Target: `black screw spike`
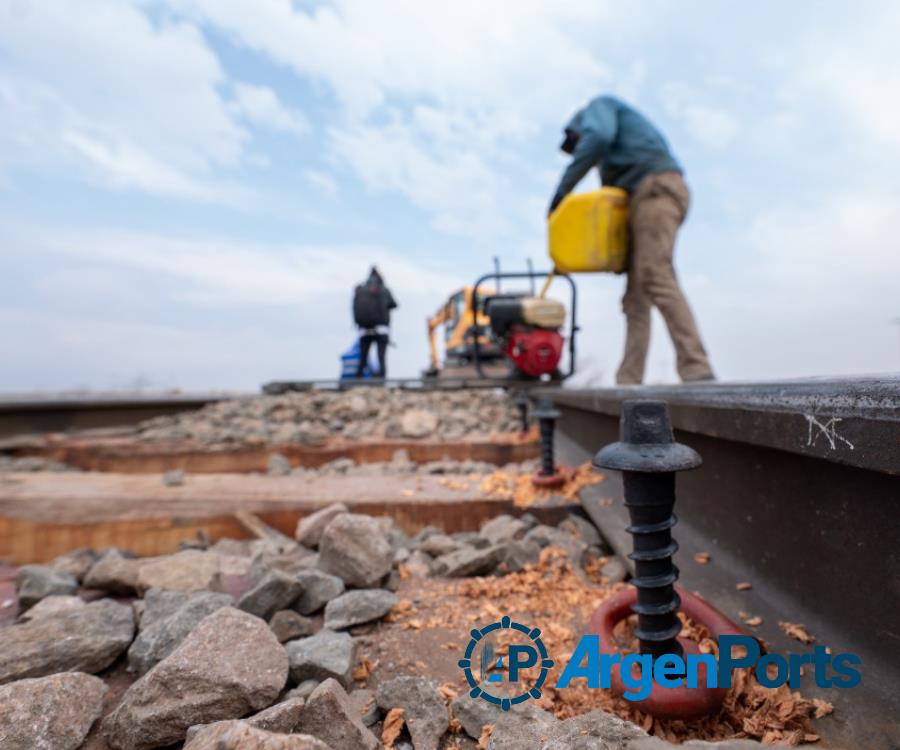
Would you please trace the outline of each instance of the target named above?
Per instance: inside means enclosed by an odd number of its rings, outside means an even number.
[[[515,405],[518,410],[521,423],[521,431],[524,433],[528,431],[529,425],[528,414],[529,400],[527,395],[523,392],[518,394],[515,400]]]
[[[677,638],[682,626],[676,614],[681,601],[673,587],[680,573],[671,559],[679,547],[670,534],[678,520],[674,513],[676,472],[696,468],[703,462],[701,458],[692,448],[675,442],[666,402],[651,400],[627,400],[622,403],[621,440],[600,450],[592,460],[595,467],[622,471],[626,506],[632,523],[626,530],[633,537],[633,551],[628,557],[634,561],[636,574],[632,581],[637,590],[637,601],[632,610],[638,615],[638,627],[634,633],[639,640],[641,653],[655,657],[665,654],[682,654]]]
[[[562,415],[554,406],[551,400],[547,398],[540,398],[532,414],[539,422],[541,452],[541,463],[540,476],[553,476],[556,472],[554,445],[554,434],[556,420]]]

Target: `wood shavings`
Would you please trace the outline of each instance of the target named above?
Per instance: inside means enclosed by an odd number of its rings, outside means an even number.
[[[735,585],[736,590],[741,591],[746,591],[752,589],[752,584],[748,582],[740,582]]]
[[[696,552],[693,557],[694,561],[700,564],[704,565],[709,563],[711,559],[711,555],[707,552]]]
[[[783,632],[790,637],[795,639],[805,644],[811,644],[816,642],[816,638],[809,633],[804,625],[800,624],[783,621],[779,621],[778,625]]]
[[[363,656],[360,661],[360,663],[352,673],[352,678],[356,681],[364,682],[368,679],[375,665],[367,656]]]
[[[442,478],[438,480],[440,484],[448,489],[455,491],[465,491],[469,489],[469,483],[464,480],[446,478]]]
[[[402,732],[405,724],[405,711],[401,708],[392,708],[387,713],[383,724],[382,735],[382,740],[385,750],[394,750],[394,744]]]
[[[401,490],[400,494],[405,497],[410,497],[414,496],[416,491],[412,489],[405,489]]]
[[[503,471],[495,472],[482,478],[479,488],[482,493],[492,497],[511,499],[517,507],[527,507],[560,496],[571,501],[577,501],[581,490],[585,487],[604,481],[604,475],[596,471],[588,461],[573,470],[569,469],[565,474],[565,482],[560,488],[536,488],[531,480],[531,474],[515,474]]]
[[[455,686],[451,683],[445,683],[437,688],[438,692],[441,696],[445,703],[449,704],[459,696],[459,692]]]
[[[759,626],[763,621],[761,617],[757,616],[753,616],[746,612],[740,610],[739,615],[740,619],[746,624],[752,627]]]
[[[483,727],[478,743],[479,750],[487,750],[490,742],[490,738],[493,732],[494,726],[490,724],[483,725]]]

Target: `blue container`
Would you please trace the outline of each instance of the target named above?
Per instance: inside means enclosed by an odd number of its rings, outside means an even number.
[[[360,355],[360,344],[358,338],[349,349],[341,355],[341,372],[340,379],[355,379]],[[363,378],[365,379],[373,377],[374,369],[371,362],[371,349],[370,352],[370,362],[363,368]]]

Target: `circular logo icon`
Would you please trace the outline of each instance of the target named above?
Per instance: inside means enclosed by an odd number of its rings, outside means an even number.
[[[470,688],[469,695],[473,698],[480,698],[507,711],[513,706],[532,698],[536,699],[541,696],[541,689],[554,663],[548,656],[539,628],[529,628],[505,615],[499,621],[490,624],[483,628],[470,630],[470,639],[463,657],[457,664],[463,671]],[[502,653],[495,660],[492,642],[485,637],[512,630],[514,640],[517,633],[522,643],[508,645],[505,665]],[[532,688],[518,686],[521,673],[532,668],[540,669]],[[479,680],[472,671],[473,655],[481,645]],[[504,686],[508,694],[499,694]]]

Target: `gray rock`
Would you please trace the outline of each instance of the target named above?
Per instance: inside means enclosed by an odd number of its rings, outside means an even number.
[[[542,548],[551,547],[562,549],[574,565],[581,565],[587,548],[586,544],[579,538],[565,531],[545,525],[539,525],[528,532],[523,539],[535,543]]]
[[[302,585],[296,578],[276,569],[271,569],[256,584],[242,596],[238,603],[238,608],[263,619],[269,619],[275,612],[288,608],[298,597],[302,591]]]
[[[212,552],[196,550],[187,550],[144,562],[138,569],[137,589],[142,592],[152,588],[174,591],[221,591],[222,581],[218,554]]]
[[[591,522],[580,516],[571,514],[559,524],[558,528],[578,538],[589,546],[603,547],[603,540],[596,526]]]
[[[78,672],[69,672],[36,679],[25,679],[0,687],[0,746],[5,750],[75,750],[80,747],[97,718],[101,715],[106,687],[100,678]]]
[[[475,739],[480,739],[484,725],[493,724],[497,721],[500,714],[498,708],[481,699],[473,699],[467,694],[462,694],[451,702],[451,713],[459,722],[466,734]],[[513,707],[511,711],[516,711],[519,707]]]
[[[264,622],[241,611],[229,607],[218,610],[204,619],[187,637],[177,649],[127,690],[117,708],[102,723],[108,744],[117,750],[146,750],[182,741],[190,726],[243,716],[271,705],[283,688],[288,674],[288,661],[284,650]]]
[[[622,750],[628,740],[646,737],[646,732],[634,724],[623,720],[605,711],[597,710],[556,723],[554,728],[553,737],[539,747],[543,750]]]
[[[248,557],[251,555],[249,540],[241,540],[226,538],[221,538],[214,543],[209,549],[221,556]]]
[[[364,725],[351,704],[345,691],[335,679],[327,679],[313,692],[303,709],[300,727],[303,731],[318,738],[331,747],[343,750],[378,750],[381,744],[372,732]]]
[[[406,723],[416,750],[438,750],[440,739],[449,727],[449,716],[443,700],[432,682],[422,677],[400,676],[379,685],[376,694],[377,705],[385,712],[398,707],[404,710]]]
[[[297,698],[301,697],[305,699],[309,697],[315,689],[320,684],[320,680],[310,679],[302,682],[295,688],[290,691],[285,695],[285,699],[292,698]]]
[[[431,575],[433,562],[431,557],[421,551],[415,550],[404,563],[404,567],[415,577],[427,577]]]
[[[301,697],[293,697],[282,701],[250,717],[246,722],[252,726],[263,730],[288,734],[296,731],[299,727],[302,710],[305,704],[305,699]]]
[[[439,422],[438,416],[433,412],[422,409],[409,409],[402,414],[399,425],[400,433],[403,437],[416,438],[421,438],[429,436],[437,429]]]
[[[435,574],[450,577],[473,576],[487,574],[500,562],[503,552],[503,546],[499,545],[483,549],[465,548],[448,554],[435,559],[432,569]]]
[[[383,588],[391,592],[398,592],[402,584],[402,579],[397,569],[390,572],[382,584]]]
[[[294,602],[293,609],[304,615],[311,615],[318,611],[330,601],[344,592],[345,588],[344,582],[338,577],[316,569],[311,569],[296,573],[296,580],[302,585],[302,592],[298,599]]]
[[[286,476],[290,474],[292,468],[289,459],[280,453],[269,454],[267,461],[267,474],[270,476]]]
[[[507,515],[499,515],[489,520],[482,525],[479,534],[493,545],[512,541],[523,537],[526,532],[525,524],[520,520]]]
[[[609,584],[622,582],[628,577],[628,569],[624,561],[617,556],[612,556],[602,566],[600,570],[600,575],[606,578]]]
[[[463,543],[445,534],[432,534],[418,546],[418,550],[431,556],[436,557],[456,551],[467,546]]]
[[[19,621],[25,622],[43,617],[51,617],[70,612],[84,607],[86,603],[79,596],[48,596],[40,601],[35,605],[20,616]]]
[[[487,541],[481,537],[478,532],[470,531],[464,531],[460,532],[456,532],[451,535],[451,538],[463,544],[471,546],[477,546],[479,542],[484,544]],[[485,544],[485,546],[489,546],[489,544]]]
[[[232,720],[219,722],[201,727],[184,746],[184,750],[335,750],[319,740],[307,734],[283,734],[266,731],[253,726],[247,721]]]
[[[159,618],[154,614],[149,625],[145,625],[129,649],[127,657],[129,671],[141,677],[174,651],[197,625],[209,615],[218,610],[235,604],[233,598],[226,594],[207,592],[200,592],[190,595],[185,595],[186,601],[167,617]],[[182,592],[159,592],[165,594],[180,593]],[[147,619],[146,609],[142,621]]]
[[[349,512],[349,508],[344,503],[335,503],[300,519],[295,532],[295,540],[305,546],[314,549],[318,547],[322,534],[330,522],[338,515]]]
[[[305,704],[305,699],[300,697],[292,697],[284,700],[242,721],[243,724],[266,731],[286,734],[294,732],[298,726],[302,709]],[[229,722],[225,721],[192,726],[187,730],[185,741],[189,743],[199,734],[209,727]]]
[[[367,588],[375,586],[390,572],[392,566],[393,550],[384,535],[378,521],[370,516],[354,514],[341,514],[332,519],[321,536],[319,548],[319,568],[339,577],[349,586]]]
[[[331,678],[338,680],[343,686],[351,685],[352,673],[356,660],[357,644],[348,633],[339,633],[323,629],[313,636],[289,642],[286,647],[290,663],[290,675],[292,680],[298,684],[311,679],[322,681]]]
[[[531,513],[525,513],[519,519],[525,524],[526,532],[539,525],[540,525],[539,519]]]
[[[315,632],[315,621],[292,610],[280,610],[270,618],[269,625],[278,640],[282,643],[311,635]]]
[[[99,557],[96,551],[91,548],[79,548],[54,559],[49,565],[58,571],[74,576],[79,582],[82,581]]]
[[[523,570],[526,565],[536,563],[540,556],[540,548],[535,542],[520,540],[510,542],[504,545],[501,557],[501,564],[504,565],[507,572],[519,572]]]
[[[137,588],[138,572],[141,566],[146,560],[125,557],[118,550],[112,549],[101,556],[88,572],[83,581],[83,585],[88,588],[99,589],[113,594],[128,595],[134,594]]]
[[[553,738],[560,722],[550,713],[527,703],[525,703],[508,712],[495,711],[493,724],[494,728],[488,746],[488,750],[541,750],[546,741]]]
[[[151,589],[145,592],[143,599],[143,608],[141,612],[138,629],[142,630],[170,617],[189,601],[191,596],[189,592],[173,591],[167,591],[159,589]]]
[[[325,608],[324,626],[332,630],[339,630],[378,619],[386,615],[399,601],[396,595],[387,590],[379,589],[362,589],[347,592],[329,602]]]
[[[49,566],[39,565],[25,565],[18,569],[15,582],[20,608],[25,611],[46,597],[53,595],[74,595],[78,589],[78,582],[75,577],[67,573],[60,572]]]
[[[53,617],[43,617],[27,622],[0,629],[0,684],[32,677],[40,677],[59,672],[76,671],[94,674],[108,667],[131,643],[134,632],[134,617],[131,607],[108,600],[101,600]]]
[[[349,702],[364,725],[370,727],[377,723],[379,717],[377,704],[374,692],[370,689],[355,689],[347,695]]]
[[[379,524],[385,538],[390,545],[393,552],[408,547],[410,543],[409,537],[396,523],[393,518],[385,516],[375,518]]]
[[[440,534],[444,533],[442,530],[434,526],[426,526],[421,529],[414,535],[410,541],[410,547],[417,547],[431,536],[435,534]]]
[[[283,543],[270,540],[258,540],[253,542],[251,548],[253,552],[250,580],[251,587],[256,584],[268,570],[275,569],[292,576],[302,571],[315,568],[318,560],[318,555],[306,548],[292,541]]]

